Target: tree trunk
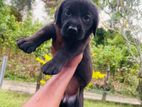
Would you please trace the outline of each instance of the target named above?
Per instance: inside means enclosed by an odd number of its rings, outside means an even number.
[[[110,66],[108,66],[107,72],[104,82],[104,90],[102,98],[102,101],[106,101],[107,92],[109,87],[109,83],[107,82],[109,82],[110,74]]]
[[[142,104],[142,78],[139,78],[139,83],[137,89],[138,93],[138,97],[139,97],[141,101],[141,106]]]
[[[42,76],[42,72],[41,70],[37,79],[36,91],[38,91],[40,88],[40,82],[42,78],[43,74]]]

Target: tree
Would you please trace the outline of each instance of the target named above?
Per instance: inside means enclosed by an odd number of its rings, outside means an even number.
[[[61,0],[42,0],[46,5],[48,7],[54,7],[55,8],[58,4],[60,1]]]
[[[142,1],[140,0],[100,0],[98,1],[97,1],[97,5],[99,5],[100,9],[104,11],[104,12],[110,16],[110,20],[107,21],[107,25],[108,25],[110,29],[112,29],[116,30],[121,33],[126,42],[128,49],[131,55],[131,59],[135,61],[139,66],[139,73],[138,77],[140,78],[139,80],[139,84],[137,89],[138,89],[141,100],[142,100],[142,46],[140,40],[141,38],[142,40],[142,35],[141,30],[142,32],[142,25],[141,27],[142,21],[141,22],[142,16],[142,11],[141,7]],[[96,2],[95,0],[94,1]]]
[[[22,11],[26,8],[29,10],[31,10],[32,6],[32,2],[35,0],[12,0],[11,2],[13,6],[17,8],[18,11]]]

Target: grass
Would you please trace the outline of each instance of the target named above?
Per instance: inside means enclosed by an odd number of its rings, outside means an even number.
[[[20,92],[14,92],[10,91],[0,90],[0,107],[21,107],[23,104],[25,102],[29,99],[31,95],[19,93]],[[89,101],[85,101],[85,103],[84,107],[133,107],[129,105],[123,105],[111,103],[104,103],[96,101],[97,102]]]
[[[134,107],[131,105],[127,105],[117,104],[113,103],[101,102],[95,101],[97,102],[89,101],[85,101],[85,103],[84,107]]]
[[[26,94],[24,94],[17,92],[19,93],[15,92],[9,91],[0,90],[0,107],[21,107],[21,106],[25,101],[29,99],[30,95]]]

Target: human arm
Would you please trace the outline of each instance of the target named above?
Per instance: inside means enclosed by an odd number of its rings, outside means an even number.
[[[59,105],[62,99],[67,86],[71,79],[76,69],[82,58],[82,54],[79,55],[75,57],[70,61],[62,68],[60,73],[54,76],[34,95],[33,96],[23,107],[59,107]]]

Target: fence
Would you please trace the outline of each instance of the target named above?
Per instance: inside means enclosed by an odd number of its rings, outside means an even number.
[[[2,62],[2,64],[0,70],[0,89],[2,86],[3,81],[6,68],[8,57],[6,56],[4,56]]]

